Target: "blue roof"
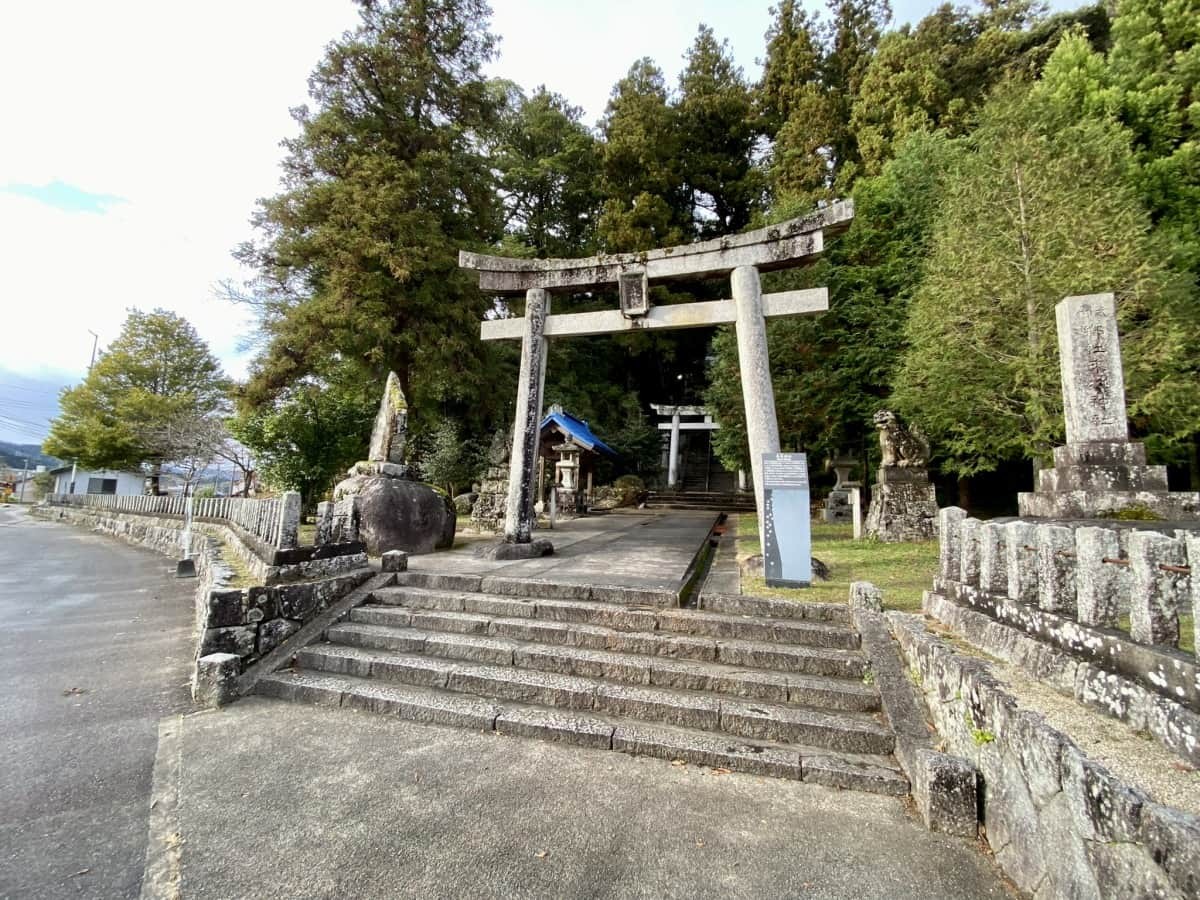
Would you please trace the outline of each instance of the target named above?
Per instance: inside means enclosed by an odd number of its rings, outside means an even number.
[[[539,429],[543,432],[550,424],[555,424],[576,443],[585,449],[601,453],[614,458],[618,456],[617,452],[602,441],[591,431],[587,423],[565,412],[554,411],[545,417]]]

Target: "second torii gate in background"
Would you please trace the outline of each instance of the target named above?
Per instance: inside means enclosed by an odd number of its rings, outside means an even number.
[[[519,259],[460,252],[460,268],[478,271],[481,290],[499,295],[526,295],[525,316],[485,321],[480,326],[482,340],[521,339],[522,350],[505,521],[505,541],[510,544],[531,544],[534,521],[535,480],[548,338],[623,333],[644,329],[677,329],[735,323],[752,472],[762,536],[763,497],[762,455],[780,451],[778,429],[765,329],[765,317],[819,313],[828,309],[828,291],[824,288],[762,295],[759,272],[802,266],[824,252],[824,239],[848,228],[854,216],[853,201],[841,201],[803,217],[755,231],[692,244],[635,253],[572,259]],[[650,283],[728,276],[731,280],[732,299],[654,307],[650,301]],[[550,292],[580,292],[615,285],[619,288],[620,309],[550,316]]]

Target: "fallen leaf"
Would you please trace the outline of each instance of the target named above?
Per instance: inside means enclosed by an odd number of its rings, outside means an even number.
[[[711,770],[711,775],[723,775],[732,774],[732,770],[728,768],[722,767],[716,767]]]
[[[88,689],[77,687],[71,687],[63,691],[61,695],[65,696],[80,695],[88,693]]]
[[[90,868],[84,868],[67,876],[70,878],[77,877],[86,874],[90,872]]]
[[[546,858],[550,855],[548,851],[540,851],[535,854],[536,858],[542,859]]]
[[[686,767],[688,764],[686,760],[682,759],[675,759],[671,761],[671,765],[677,767]]]
[[[695,844],[697,848],[702,848],[705,846],[705,842],[702,840],[696,840]]]

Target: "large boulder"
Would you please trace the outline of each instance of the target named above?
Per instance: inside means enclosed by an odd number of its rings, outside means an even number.
[[[340,482],[335,489],[335,500],[353,493],[357,495],[360,520],[360,535],[370,555],[377,556],[392,550],[401,550],[411,553],[425,553],[452,547],[455,535],[456,515],[453,501],[425,484],[404,478],[396,478],[383,475],[355,475]]]

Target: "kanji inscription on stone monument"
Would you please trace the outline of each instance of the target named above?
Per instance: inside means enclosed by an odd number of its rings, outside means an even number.
[[[1056,306],[1067,444],[1102,441],[1124,441],[1128,439],[1125,396],[1114,294],[1103,294],[1068,297]]]

